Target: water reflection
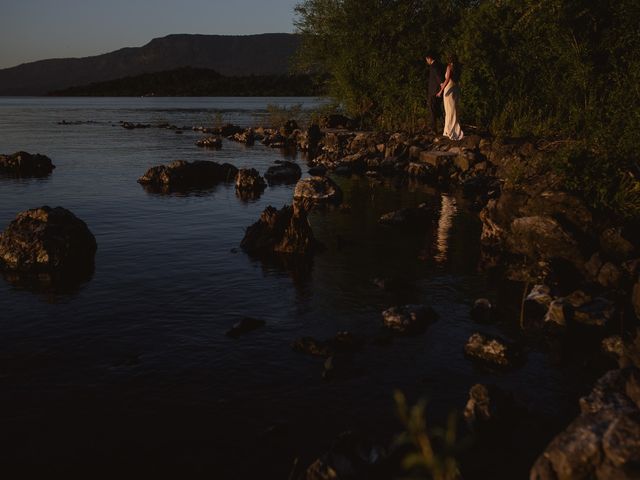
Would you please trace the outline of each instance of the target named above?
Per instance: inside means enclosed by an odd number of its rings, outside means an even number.
[[[443,263],[448,260],[448,256],[450,236],[454,218],[457,214],[458,210],[455,198],[446,194],[441,194],[441,207],[436,236],[436,253],[434,257],[434,260],[439,263]]]
[[[220,184],[216,183],[216,184],[206,188],[200,187],[187,188],[183,187],[175,187],[167,185],[141,185],[147,194],[151,196],[163,196],[186,197],[205,197],[212,196],[217,190]]]
[[[25,290],[37,294],[42,294],[53,295],[46,298],[51,303],[55,303],[55,295],[70,295],[75,294],[82,289],[84,285],[90,281],[94,274],[95,267],[93,265],[88,269],[81,271],[48,272],[28,273],[9,271],[5,271],[2,275],[6,282],[19,290]]]

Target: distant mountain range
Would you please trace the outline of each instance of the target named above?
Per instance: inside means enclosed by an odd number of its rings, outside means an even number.
[[[61,96],[319,96],[323,94],[324,79],[320,76],[283,74],[277,75],[224,76],[210,69],[182,67],[174,70],[149,73],[103,82],[98,82],[51,92],[50,95]]]
[[[289,70],[291,60],[300,43],[300,37],[295,34],[278,33],[257,35],[233,36],[180,34],[154,39],[142,47],[129,47],[93,57],[42,60],[0,70],[0,95],[43,95],[68,88],[155,72],[167,71],[185,67],[211,69],[225,76],[274,75],[286,74]]]

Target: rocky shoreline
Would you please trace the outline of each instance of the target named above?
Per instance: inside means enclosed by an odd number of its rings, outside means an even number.
[[[635,332],[640,310],[640,258],[638,233],[632,227],[591,209],[578,197],[563,189],[562,179],[552,171],[539,168],[541,160],[554,149],[553,143],[518,140],[501,140],[474,134],[457,143],[438,136],[325,129],[320,136],[316,130],[296,131],[286,136],[279,132],[278,142],[308,152],[311,167],[341,175],[402,176],[437,185],[461,188],[477,209],[482,226],[482,268],[500,271],[506,278],[524,283],[526,296],[520,321],[522,330],[536,332],[552,341],[580,342],[584,333],[601,338],[602,354],[614,355],[621,369],[610,371],[597,382],[591,394],[580,401],[582,414],[552,441],[532,467],[531,479],[588,478],[637,478],[640,473],[640,390],[638,372],[639,335]],[[518,346],[477,333],[469,339],[464,351],[472,358],[501,367],[515,367],[522,358]],[[323,471],[339,472],[337,477],[318,476],[318,460],[307,472],[306,478],[341,478],[338,465],[323,465]],[[406,321],[394,321],[392,328],[409,325]],[[408,224],[420,223],[420,216],[409,217]]]
[[[150,192],[166,194],[213,186],[222,182],[234,183],[238,197],[246,201],[259,197],[268,185],[296,184],[290,206],[265,208],[257,222],[248,227],[240,245],[247,254],[258,257],[282,256],[304,261],[322,248],[306,216],[311,209],[336,207],[342,203],[342,191],[327,174],[398,178],[464,191],[481,221],[481,267],[524,285],[521,318],[512,318],[509,323],[549,344],[572,342],[589,349],[591,343],[580,345],[584,337],[596,338],[602,350],[593,354],[607,356],[620,365],[597,381],[591,393],[580,400],[580,416],[553,440],[531,468],[531,479],[590,478],[638,478],[640,472],[640,335],[636,329],[640,313],[640,233],[624,223],[592,209],[580,198],[563,189],[563,180],[552,170],[541,168],[542,159],[556,148],[553,142],[499,139],[473,134],[456,143],[437,135],[351,131],[345,118],[327,118],[322,129],[316,125],[303,130],[292,120],[278,128],[242,128],[231,124],[216,128],[190,127],[206,135],[197,146],[220,149],[226,140],[252,145],[257,141],[266,146],[305,152],[312,177],[301,179],[302,171],[297,162],[277,161],[264,172],[264,178],[256,171],[208,161],[178,161],[150,168],[138,181]],[[55,214],[70,220],[73,232],[83,226],[83,248],[68,248],[59,255],[65,262],[43,261],[36,247],[24,253],[26,265],[45,265],[49,275],[63,263],[74,264],[80,251],[83,272],[92,271],[96,242],[84,223],[65,210],[44,208],[20,214],[0,238],[5,271],[14,270],[18,239],[33,233],[15,232],[29,218],[55,220]],[[515,369],[526,360],[525,348],[509,340],[484,334],[479,324],[492,322],[492,306],[488,300],[479,299],[470,313],[480,327],[461,348],[472,361],[500,369]],[[323,376],[334,377],[359,346],[350,332],[339,332],[335,338],[323,342],[304,337],[292,345],[295,350],[326,358]],[[428,305],[393,306],[382,312],[384,328],[396,334],[423,334],[437,318]],[[335,464],[331,451],[312,464],[304,475],[306,479],[343,478],[347,472],[372,472],[381,456],[374,463],[342,453]],[[491,425],[496,414],[495,393],[491,386],[477,385],[472,387],[465,415],[470,425]],[[11,156],[0,156],[0,166],[15,175],[48,175],[54,167],[47,157],[19,152]],[[425,204],[396,210],[379,219],[383,225],[420,229],[434,220],[433,208]],[[265,323],[251,318],[231,328],[232,338],[261,326]],[[149,129],[151,125],[122,123],[123,129]],[[167,124],[157,127],[186,131]],[[511,395],[506,391],[499,403]]]

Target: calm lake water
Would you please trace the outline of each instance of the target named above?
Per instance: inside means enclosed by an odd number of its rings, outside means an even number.
[[[117,472],[162,472],[169,468],[210,478],[287,478],[297,457],[303,466],[324,451],[338,434],[350,428],[385,442],[401,429],[393,410],[393,389],[405,391],[412,403],[422,396],[429,398],[429,413],[437,424],[452,410],[462,411],[473,383],[494,383],[514,392],[534,411],[569,421],[586,380],[578,368],[560,367],[543,351],[530,350],[524,367],[506,373],[477,368],[462,354],[465,341],[475,330],[517,337],[517,311],[523,287],[490,279],[477,271],[480,224],[457,193],[445,195],[425,186],[373,181],[365,178],[338,178],[351,212],[316,212],[310,217],[315,234],[327,247],[308,267],[289,268],[253,260],[237,249],[246,227],[254,222],[266,206],[290,203],[294,186],[269,187],[258,201],[244,202],[237,198],[232,184],[191,195],[153,195],[135,182],[149,167],[177,160],[212,160],[257,169],[262,173],[284,154],[260,145],[250,147],[226,141],[220,151],[202,150],[193,145],[202,134],[187,130],[181,135],[165,129],[124,130],[118,121],[212,126],[216,118],[250,127],[265,121],[267,104],[313,108],[322,100],[290,98],[0,98],[0,154],[22,150],[49,155],[58,168],[46,179],[0,179],[0,229],[4,229],[19,211],[44,205],[66,207],[86,222],[98,241],[95,275],[86,283],[65,294],[35,292],[0,279],[0,429],[4,443],[0,451],[3,465],[46,465],[46,472],[91,465]],[[363,350],[355,355],[352,375],[328,381],[322,378],[323,360],[291,351],[290,342],[302,336],[329,337],[344,329],[367,340]],[[402,303],[428,303],[439,313],[439,320],[420,336],[395,339],[389,346],[379,346],[370,340],[380,333],[382,309]],[[377,224],[379,215],[403,206],[415,206],[426,200],[443,212],[435,229],[425,236],[391,229]],[[477,297],[487,297],[511,314],[510,326],[475,325],[469,315],[470,306]],[[237,340],[224,334],[243,315],[264,319],[267,325]],[[380,289],[377,278],[390,279],[398,288]],[[432,252],[428,261],[417,260],[424,248]],[[522,455],[532,459],[539,452],[530,450]],[[306,173],[305,158],[295,157]],[[61,120],[86,123],[58,125]]]

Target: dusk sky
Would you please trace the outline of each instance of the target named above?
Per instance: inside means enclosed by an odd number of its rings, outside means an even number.
[[[219,34],[223,35],[283,32],[288,33],[293,32],[293,9],[298,0],[153,0],[0,0],[0,68],[10,67],[22,63],[49,58],[78,57],[101,54],[124,47],[141,46],[154,38],[177,33]]]

